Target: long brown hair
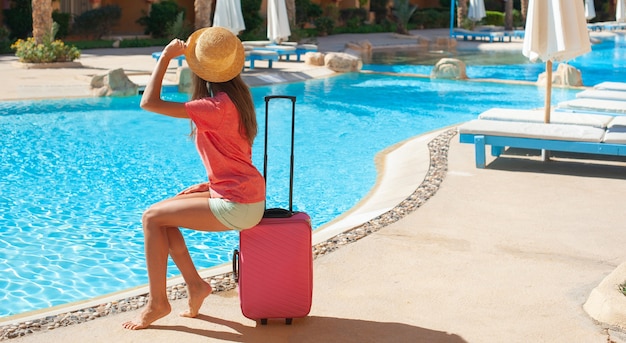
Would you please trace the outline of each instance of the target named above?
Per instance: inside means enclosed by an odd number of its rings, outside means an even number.
[[[207,82],[192,72],[192,92],[191,96],[193,100],[209,97],[220,92],[225,92],[229,97],[239,112],[240,120],[240,131],[242,135],[246,137],[250,144],[252,144],[257,133],[257,125],[255,108],[250,91],[248,86],[239,75],[229,81],[219,83],[215,82]],[[195,135],[195,128],[192,121],[192,131],[191,135]]]

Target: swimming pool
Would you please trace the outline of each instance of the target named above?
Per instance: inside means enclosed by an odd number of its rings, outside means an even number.
[[[442,58],[449,57],[457,58],[465,62],[467,76],[472,79],[492,79],[515,80],[535,82],[540,74],[545,72],[545,63],[531,63],[521,52],[501,51],[478,52],[474,51],[460,51],[453,53],[442,51],[435,51],[427,52],[415,50],[400,50],[398,51],[375,51],[370,59],[365,61],[364,70],[399,73],[430,75],[434,65]],[[571,65],[580,69],[584,86],[592,86],[604,81],[610,81],[623,82],[626,78],[626,35],[617,34],[614,36],[602,37],[599,44],[592,44],[592,51],[567,62]],[[556,70],[559,64],[555,63],[552,69]]]
[[[139,109],[139,97],[47,101],[0,102],[0,248],[0,316],[6,316],[91,298],[147,283],[140,220],[143,210],[152,203],[173,195],[190,184],[204,181],[205,173],[188,136],[189,122],[152,114]],[[297,96],[296,157],[294,208],[310,213],[315,229],[350,209],[371,189],[376,179],[374,157],[376,153],[396,143],[423,133],[472,119],[479,113],[491,107],[539,107],[543,105],[544,89],[531,86],[516,86],[493,83],[461,82],[420,78],[355,73],[297,83],[252,88],[259,116],[263,115],[265,94],[288,94]],[[281,101],[272,104],[268,198],[268,207],[285,204],[287,192],[287,170],[290,103]],[[227,262],[238,241],[235,233],[201,233],[183,230],[193,259],[201,269]],[[553,102],[574,98],[574,91],[553,89]],[[253,160],[258,167],[262,162],[262,144],[259,136],[255,144]],[[187,95],[168,93],[168,98],[184,101]],[[167,273],[172,276],[178,273],[172,263]]]

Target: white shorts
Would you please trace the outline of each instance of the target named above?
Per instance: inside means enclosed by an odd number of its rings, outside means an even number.
[[[263,201],[255,203],[238,203],[220,198],[209,198],[208,200],[211,211],[220,222],[227,227],[234,230],[240,231],[251,228],[259,223],[263,216],[265,208],[265,202]]]

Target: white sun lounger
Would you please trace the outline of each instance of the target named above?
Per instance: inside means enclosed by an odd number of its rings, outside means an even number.
[[[626,101],[625,101],[585,98],[578,98],[576,99],[570,100],[558,103],[557,107],[554,111],[563,111],[585,113],[595,113],[611,115],[626,115]]]
[[[491,145],[491,156],[500,156],[506,147],[569,152],[621,156],[626,156],[626,117],[614,117],[606,129],[587,125],[565,124],[511,121],[503,120],[478,119],[465,123],[458,128],[461,143],[475,144],[475,163],[477,168],[486,168],[486,146]]]
[[[619,91],[626,91],[626,82],[616,82],[606,81],[593,86],[594,89],[610,90]]]
[[[607,100],[626,101],[626,92],[617,90],[595,89],[587,89],[576,94],[576,98],[581,98],[602,99]]]
[[[284,56],[286,60],[289,60],[291,54],[292,55],[296,55],[296,47],[291,46],[273,45],[267,45],[265,46],[255,46],[253,47],[253,51],[270,51],[275,52],[279,55],[279,59],[283,58]]]
[[[505,38],[505,32],[479,31],[472,31],[464,29],[454,29],[452,35],[453,38],[461,38],[464,40],[474,40],[474,41],[478,39],[483,40],[487,40],[490,42],[498,41],[499,42],[503,42]],[[509,36],[509,41],[511,40],[511,36]]]
[[[544,109],[519,109],[497,108],[493,108],[481,113],[478,117],[479,119],[521,122],[544,123]],[[605,129],[615,117],[610,115],[581,113],[559,112],[552,111],[550,115],[550,123],[556,124],[581,125],[595,127]]]
[[[255,69],[255,61],[264,60],[268,61],[268,68],[273,68],[273,61],[279,61],[279,54],[273,51],[251,50],[246,50],[245,53],[245,60],[250,62],[250,69]]]

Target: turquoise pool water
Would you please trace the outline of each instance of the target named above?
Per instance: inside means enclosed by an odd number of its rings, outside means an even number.
[[[140,220],[143,210],[152,203],[173,195],[186,186],[205,180],[205,174],[188,134],[188,121],[160,116],[138,109],[139,97],[51,101],[0,102],[0,296],[0,317],[96,297],[147,283]],[[469,120],[490,107],[530,108],[543,106],[544,90],[533,86],[516,86],[491,83],[437,81],[421,78],[360,74],[347,74],[341,76],[290,84],[252,88],[260,119],[264,109],[263,96],[273,94],[288,94],[297,96],[295,196],[294,207],[311,215],[314,227],[318,228],[354,206],[374,185],[376,173],[373,161],[376,153],[396,143],[426,132]],[[287,169],[290,102],[279,101],[272,104],[268,205],[273,207],[285,204],[287,197]],[[183,229],[193,259],[201,269],[227,262],[238,243],[236,233],[200,233]],[[574,98],[574,91],[553,89],[553,102]],[[259,167],[262,162],[262,143],[258,138],[254,148],[254,162]],[[184,101],[187,95],[168,93],[169,98]],[[172,264],[169,269],[170,277],[179,273]]]
[[[375,52],[370,60],[365,61],[364,70],[387,72],[430,75],[434,65],[442,58],[447,57],[458,58],[466,63],[466,72],[468,77],[474,79],[495,79],[529,81],[535,82],[540,74],[545,72],[545,63],[532,63],[519,52],[487,52],[459,51],[455,54],[446,52],[428,52],[407,50],[394,52],[384,51]],[[567,62],[578,69],[580,69],[584,86],[592,86],[604,81],[624,82],[626,78],[626,35],[618,34],[614,36],[605,37],[597,44],[593,44],[591,52]],[[555,63],[552,69],[556,70],[559,64]]]

